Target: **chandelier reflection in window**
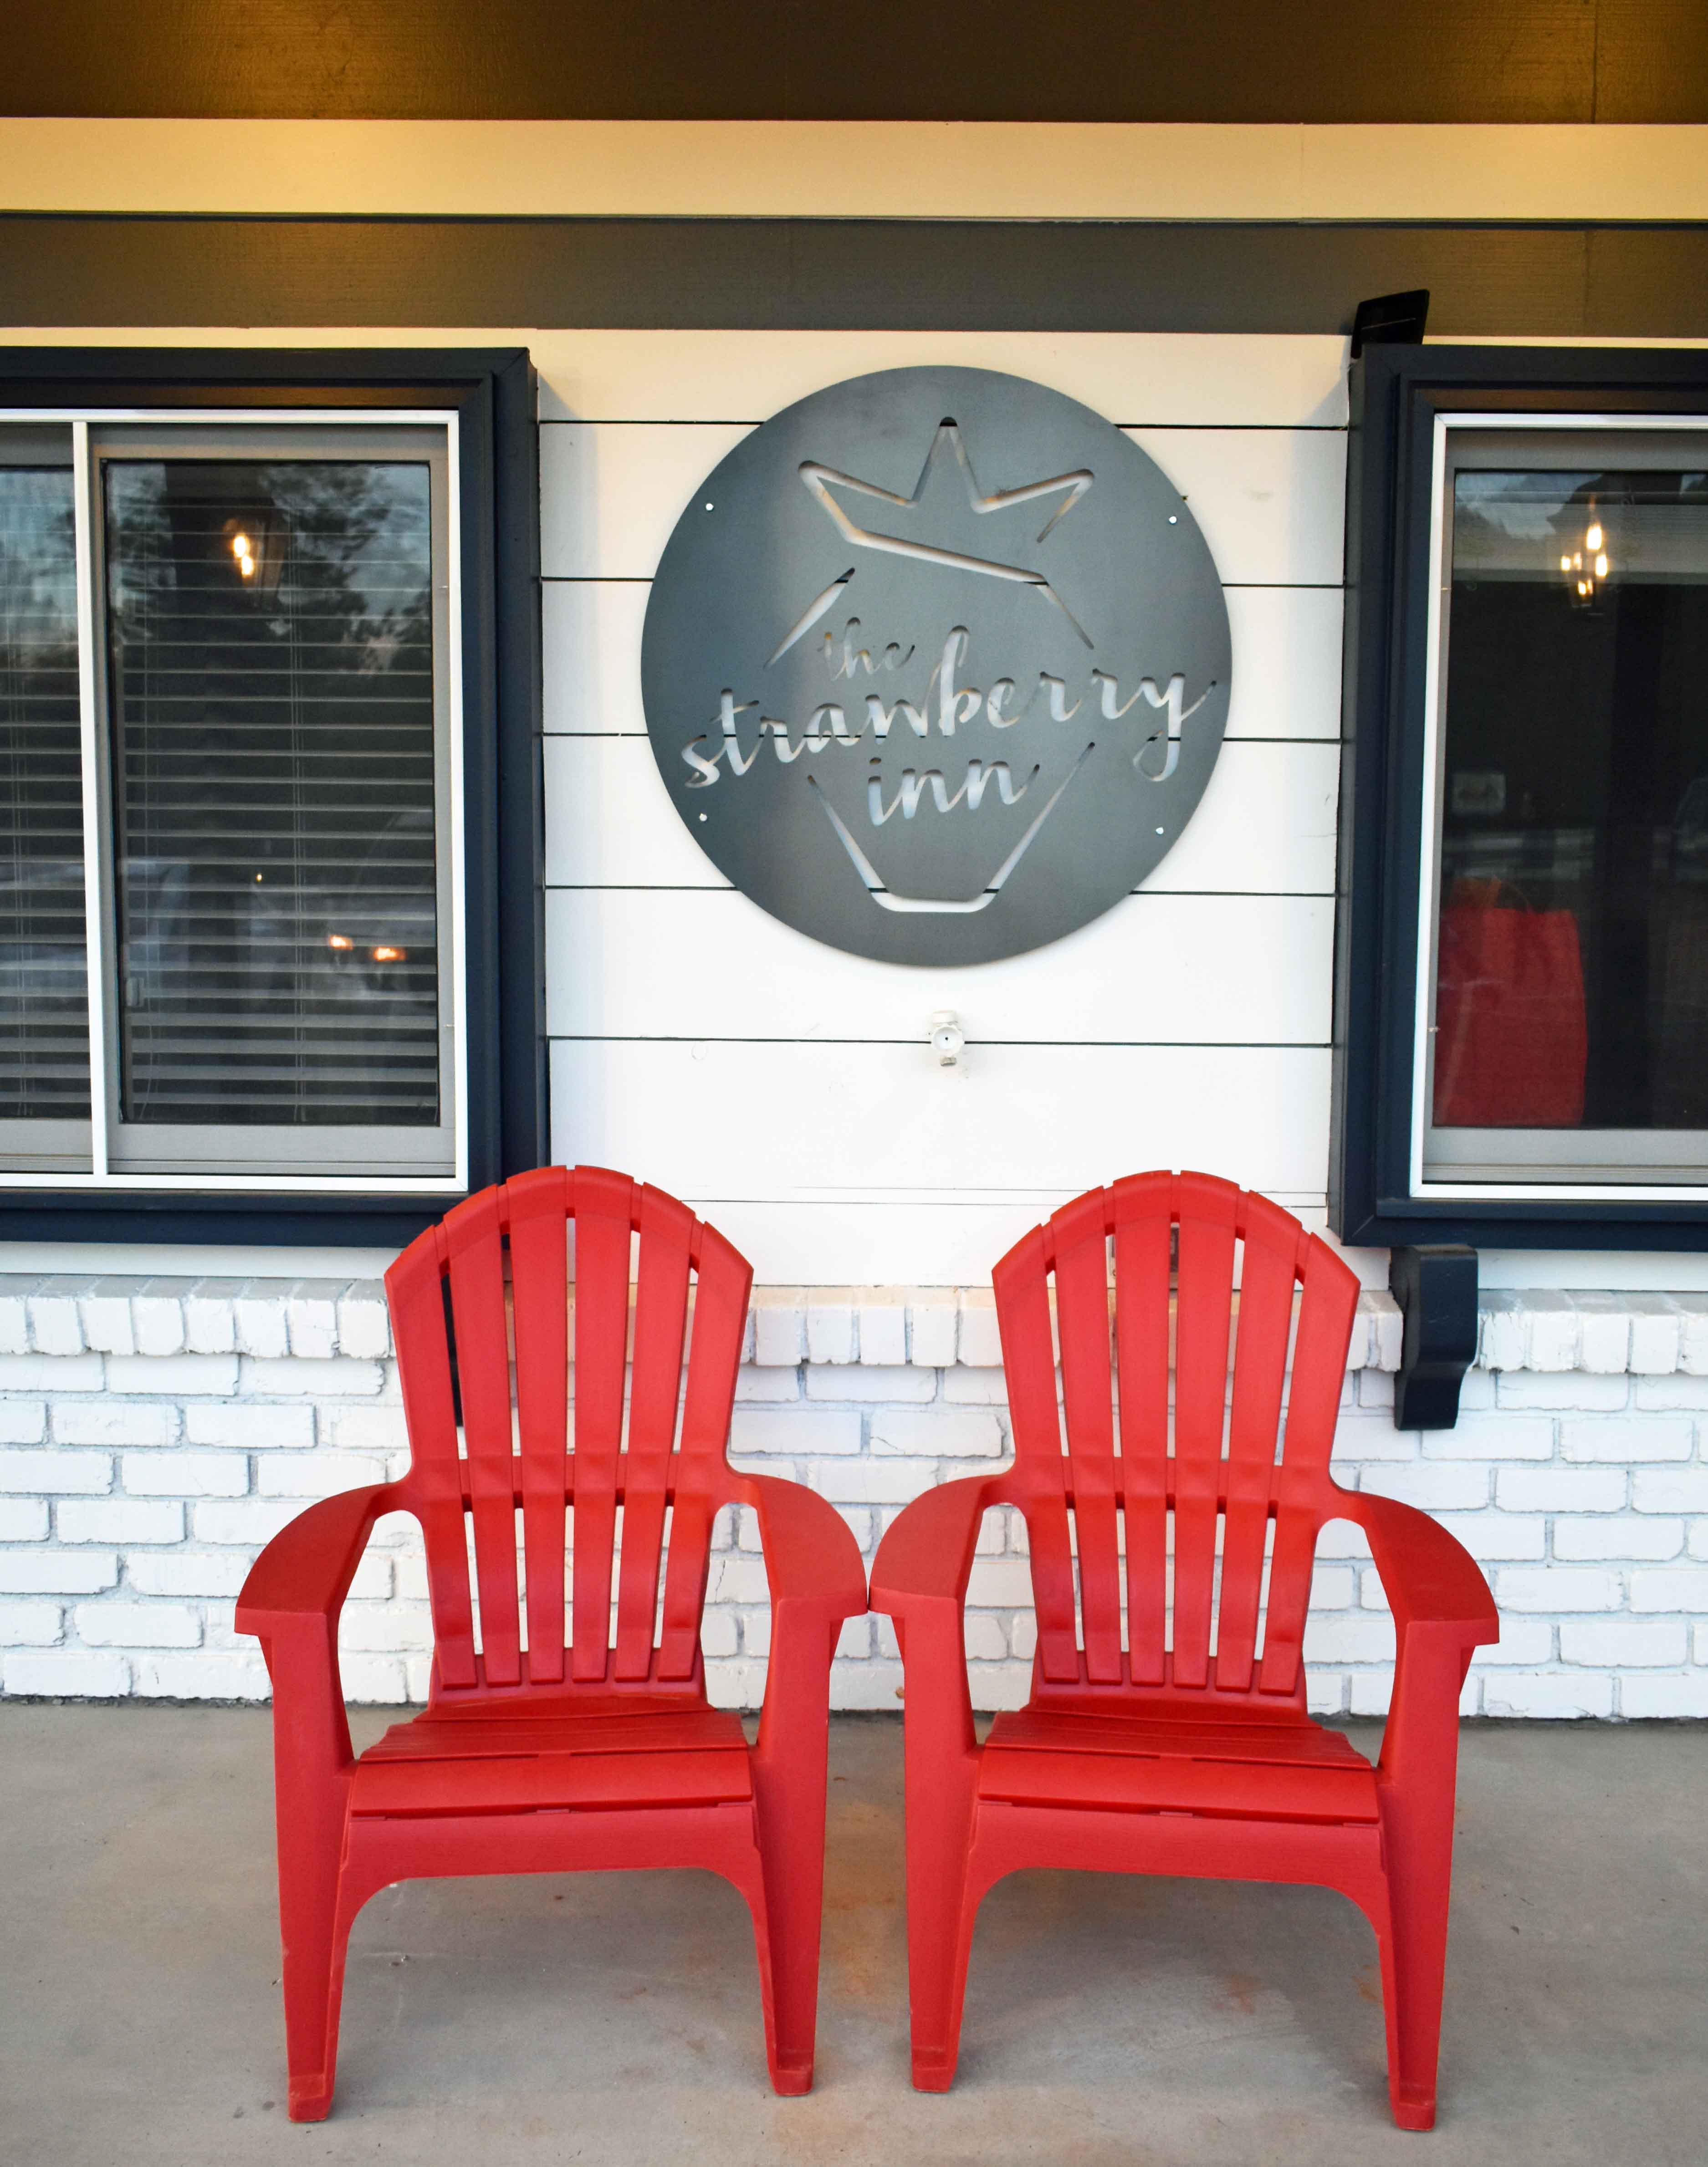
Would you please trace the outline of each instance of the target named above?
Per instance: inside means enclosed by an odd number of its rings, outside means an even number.
[[[1594,605],[1599,589],[1610,576],[1611,565],[1605,532],[1593,498],[1589,506],[1589,521],[1578,546],[1559,557],[1559,570],[1568,583],[1573,607],[1586,607]]]

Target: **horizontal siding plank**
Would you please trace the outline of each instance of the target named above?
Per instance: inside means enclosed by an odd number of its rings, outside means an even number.
[[[851,955],[805,939],[734,891],[555,891],[546,898],[548,1030],[554,1037],[925,1041],[933,1010],[953,1009],[976,1050],[979,1041],[1079,1044],[1326,1043],[1329,1035],[1333,898],[1148,895],[1132,896],[1067,938],[998,964],[960,969],[913,969]]]
[[[640,674],[643,631],[650,581],[546,580],[542,585],[543,713],[546,734],[645,734]]]
[[[1342,432],[1320,429],[1145,428],[1129,431],[1191,504],[1224,583],[1268,585],[1334,585],[1341,578],[1345,442]],[[740,424],[547,423],[541,428],[542,573],[556,578],[650,578],[677,517],[709,471],[749,432]]]
[[[824,1198],[805,1202],[731,1198],[687,1192],[683,1200],[722,1232],[754,1265],[756,1285],[763,1286],[944,1286],[989,1285],[994,1264],[1015,1242],[1076,1193],[1064,1189],[999,1200],[940,1198],[912,1201]],[[1326,1230],[1326,1202],[1320,1187],[1314,1194],[1276,1195],[1275,1199],[1318,1233]],[[1374,1258],[1381,1268],[1365,1269],[1366,1284],[1386,1286],[1387,1251],[1355,1253],[1355,1265]],[[1136,1160],[1126,1171],[1144,1171]]]
[[[1144,885],[1144,893],[1333,893],[1339,748],[1332,743],[1248,741],[1225,745],[1196,812],[1178,842]],[[547,886],[726,888],[729,885],[688,834],[664,787],[648,741],[640,739],[553,737],[544,741],[545,879]]]
[[[540,378],[540,416],[552,421],[760,421],[824,386],[876,370],[920,364],[992,368],[1041,381],[1122,424],[1343,426],[1347,414],[1345,340],[1328,335],[987,332],[606,330],[535,331],[529,340]]]
[[[554,1157],[618,1166],[681,1195],[803,1200],[830,1189],[855,1199],[873,1189],[1077,1191],[1138,1167],[1203,1166],[1266,1192],[1323,1195],[1326,1185],[1330,1060],[1327,1049],[1090,1047],[984,1046],[958,1070],[937,1069],[926,1046],[557,1041],[550,1047]]]
[[[1125,432],[1151,456],[1189,503],[1224,584],[1334,585],[1343,578],[1346,437],[1334,431],[1164,428],[1148,427]]]
[[[751,431],[747,424],[545,424],[540,427],[541,570],[544,577],[651,577],[674,524],[703,479]]]
[[[1233,690],[1227,736],[1334,739],[1339,733],[1342,596],[1338,588],[1234,588],[1225,590],[1233,648]],[[549,734],[645,734],[640,681],[641,641],[650,582],[623,580],[546,581],[543,591],[544,728]]]

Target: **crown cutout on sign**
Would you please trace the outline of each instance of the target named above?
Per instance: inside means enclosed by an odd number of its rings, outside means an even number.
[[[913,492],[906,496],[814,461],[803,462],[798,472],[806,488],[847,541],[879,554],[910,558],[1030,587],[1059,610],[1087,649],[1095,644],[1041,570],[858,524],[832,492],[843,490],[915,515],[917,526],[926,532],[964,527],[968,510],[976,518],[1011,514],[1025,505],[1058,495],[1064,498],[1028,545],[1016,539],[1010,554],[1040,547],[1095,485],[1093,472],[1083,469],[991,494],[981,491],[957,421],[951,416],[940,421]],[[852,569],[814,600],[770,660],[774,662],[819,621],[856,575]],[[1010,532],[1031,527],[1030,517],[1010,524]]]

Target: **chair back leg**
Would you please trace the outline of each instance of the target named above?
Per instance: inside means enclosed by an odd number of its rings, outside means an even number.
[[[334,1811],[311,1811],[294,1823],[280,1815],[278,1873],[283,1961],[282,1982],[287,2038],[289,2117],[294,2122],[316,2122],[326,2118],[334,2089],[345,1951],[350,1924],[340,1899],[340,1857],[343,1831],[341,1791]]]
[[[1391,2109],[1398,2127],[1425,2131],[1434,2127],[1451,1886],[1454,1812],[1453,1778],[1450,1769],[1444,1786],[1413,1787],[1402,1797],[1389,1790],[1383,1799],[1383,1841],[1388,1868],[1389,1932],[1381,1937]]]
[[[782,2096],[808,2093],[813,2082],[820,1950],[824,1873],[828,1709],[823,1702],[804,1719],[825,1735],[819,1740],[794,1739],[788,1757],[777,1762],[762,1755],[756,1760],[754,1771],[756,1815],[763,1873],[769,1963],[769,2042],[773,2088]]]
[[[906,1813],[906,1899],[912,2080],[915,2090],[942,2093],[951,2088],[957,2065],[970,1947],[979,1894],[971,1885],[971,1837],[976,1763],[936,1764],[915,1746],[908,1757]]]

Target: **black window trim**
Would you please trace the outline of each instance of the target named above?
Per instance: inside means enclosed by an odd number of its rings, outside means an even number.
[[[400,1196],[331,1194],[113,1192],[0,1189],[0,1240],[387,1246],[403,1244],[465,1195],[546,1158],[549,1131],[544,1006],[538,429],[536,375],[526,348],[15,348],[0,350],[0,406],[93,406],[228,411],[238,421],[248,409],[373,408],[379,421],[392,409],[444,408],[457,415],[461,618],[465,857],[466,1077],[469,1189]]]
[[[1697,349],[1445,346],[1372,347],[1351,368],[1330,1162],[1329,1226],[1348,1244],[1383,1246],[1458,1242],[1480,1248],[1708,1249],[1708,1200],[1434,1199],[1413,1194],[1410,1174],[1420,870],[1427,838],[1423,792],[1435,420],[1439,413],[1708,414],[1708,353]]]

